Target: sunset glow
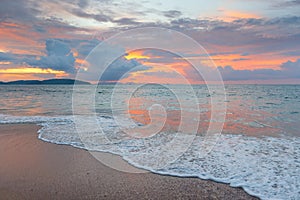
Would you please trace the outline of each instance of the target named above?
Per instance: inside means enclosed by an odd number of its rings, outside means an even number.
[[[226,9],[223,13],[224,16],[221,17],[221,19],[227,22],[231,22],[238,19],[258,19],[261,17],[255,14],[242,12],[236,11],[226,11]]]
[[[129,60],[132,59],[149,59],[152,57],[145,55],[143,55],[143,51],[135,51],[131,52],[127,53],[128,54],[124,56],[125,58]]]
[[[300,0],[141,0],[0,0],[0,199],[147,199],[225,199],[300,200]]]
[[[59,71],[50,69],[31,68],[27,68],[27,67],[25,68],[16,68],[4,69],[0,69],[0,73],[3,74],[50,74],[61,75],[65,75],[67,74],[63,71]]]
[[[75,77],[77,70],[82,69],[89,72],[89,64],[85,59],[93,49],[104,40],[122,31],[136,28],[157,26],[181,32],[192,38],[206,49],[212,60],[219,69],[228,69],[224,75],[224,80],[233,81],[237,79],[241,81],[260,81],[261,77],[276,82],[280,79],[289,80],[300,79],[300,75],[295,75],[294,70],[299,68],[300,58],[299,50],[300,32],[298,10],[287,2],[280,4],[269,2],[244,2],[240,1],[218,2],[190,1],[195,6],[188,6],[178,1],[161,3],[160,7],[153,2],[143,5],[137,2],[133,8],[125,1],[117,6],[98,3],[90,0],[86,2],[86,7],[80,7],[77,3],[66,2],[59,4],[52,2],[40,3],[22,2],[15,13],[22,12],[24,17],[19,17],[8,12],[4,13],[5,19],[0,21],[0,69],[1,77],[5,77],[6,81],[18,79],[22,73],[22,78],[31,78],[44,79],[48,77]],[[133,72],[121,82],[139,82],[149,78],[149,73],[153,74],[150,79],[163,79],[167,80],[166,75],[153,77],[155,73],[162,72],[172,74],[174,70],[193,82],[194,81],[193,73],[184,58],[173,58],[164,52],[158,52],[154,53],[148,50],[139,49],[131,52],[126,51],[126,47],[120,46],[123,52],[123,61],[130,65],[144,65],[145,69],[138,72]],[[204,64],[206,58],[196,52],[185,51],[189,59],[203,59]],[[244,74],[250,71],[254,75],[243,77],[236,74]],[[114,82],[117,77],[107,77],[107,82]],[[132,12],[137,7],[141,7],[141,12]],[[35,77],[34,74],[43,74],[44,76]],[[174,41],[170,38],[169,44],[180,41]],[[158,43],[163,42],[160,38],[156,38]],[[97,13],[104,8],[103,13]],[[31,9],[38,7],[38,11]],[[269,74],[260,74],[269,71]],[[205,3],[206,7],[200,6]],[[94,82],[98,80],[90,80]]]

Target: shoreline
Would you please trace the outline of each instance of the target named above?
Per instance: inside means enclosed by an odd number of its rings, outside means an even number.
[[[162,175],[150,172],[144,173],[127,173],[118,171],[110,168],[101,163],[97,160],[86,150],[77,148],[67,145],[60,145],[46,142],[39,139],[37,133],[39,126],[34,124],[6,124],[0,126],[0,196],[9,199],[76,199],[116,199],[120,198],[127,199],[134,199],[138,198],[149,199],[258,199],[249,195],[241,188],[235,188],[231,187],[227,184],[219,183],[213,181],[190,177],[181,177],[166,175]],[[119,156],[107,153],[99,153],[107,156],[108,159],[115,159],[115,161],[126,166],[130,165]]]

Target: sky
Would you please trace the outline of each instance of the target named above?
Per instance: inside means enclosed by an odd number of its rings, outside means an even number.
[[[136,28],[151,27],[167,28],[185,34],[193,39],[203,47],[215,64],[214,70],[218,70],[222,76],[223,80],[230,83],[300,83],[300,0],[215,0],[211,1],[197,0],[167,0],[163,1],[153,0],[64,0],[42,0],[38,1],[28,0],[0,0],[0,81],[4,81],[57,78],[75,78],[78,70],[91,71],[90,64],[86,59],[90,52],[102,42],[116,34]],[[100,79],[109,82],[121,81],[125,83],[132,82],[147,82],[151,80],[162,81],[168,83],[178,83],[175,72],[184,76],[192,83],[198,83],[202,81],[195,73],[192,65],[185,60],[171,53],[160,50],[139,49],[128,52],[127,47],[123,45],[119,50],[123,52],[123,56],[114,61]],[[194,52],[187,52],[181,51],[192,57],[202,56]],[[158,42],[163,42],[160,38],[156,38]],[[144,66],[137,69],[134,68],[139,65]]]

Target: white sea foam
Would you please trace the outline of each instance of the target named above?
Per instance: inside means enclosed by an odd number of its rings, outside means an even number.
[[[234,187],[241,187],[250,194],[257,196],[263,199],[300,199],[300,138],[290,136],[284,137],[252,137],[241,135],[233,135],[223,134],[211,153],[203,158],[199,153],[199,149],[203,136],[196,136],[190,148],[178,159],[174,162],[160,169],[150,166],[159,166],[154,163],[164,161],[164,157],[154,157],[155,153],[153,149],[158,152],[164,150],[163,147],[173,139],[175,134],[169,133],[160,133],[150,138],[140,139],[133,138],[121,132],[111,117],[98,117],[97,119],[102,129],[103,133],[90,124],[86,117],[80,115],[80,119],[84,125],[84,130],[79,136],[76,131],[76,127],[71,116],[45,117],[38,116],[28,117],[20,117],[4,115],[0,115],[0,123],[36,123],[42,126],[39,132],[39,139],[53,143],[71,145],[75,147],[118,154],[130,163],[135,166],[146,169],[159,174],[187,177],[197,177],[227,183]],[[181,137],[182,141],[189,136],[182,134],[176,134],[176,137]]]

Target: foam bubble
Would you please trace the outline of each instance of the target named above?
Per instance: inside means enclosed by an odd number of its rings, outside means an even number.
[[[262,199],[300,199],[300,138],[291,136],[279,137],[253,137],[241,135],[237,135],[223,134],[213,150],[207,156],[202,157],[199,152],[200,147],[203,136],[197,136],[188,150],[178,159],[172,163],[160,169],[150,166],[156,166],[154,162],[161,162],[163,158],[155,158],[148,160],[142,159],[154,154],[153,149],[159,152],[165,144],[170,142],[174,138],[174,133],[163,132],[152,137],[140,139],[133,138],[120,131],[113,118],[106,116],[97,117],[103,131],[104,135],[90,126],[83,115],[81,117],[85,132],[79,136],[76,131],[76,127],[71,116],[43,117],[38,116],[28,117],[23,117],[0,115],[0,123],[36,123],[42,126],[39,132],[39,139],[53,143],[71,145],[78,148],[96,151],[108,152],[120,155],[127,161],[133,165],[160,174],[187,177],[198,177],[204,179],[208,179],[229,184],[234,187],[242,187],[245,191]],[[182,137],[182,142],[187,135],[183,134],[177,134],[177,137]],[[121,122],[127,124],[126,119]]]

